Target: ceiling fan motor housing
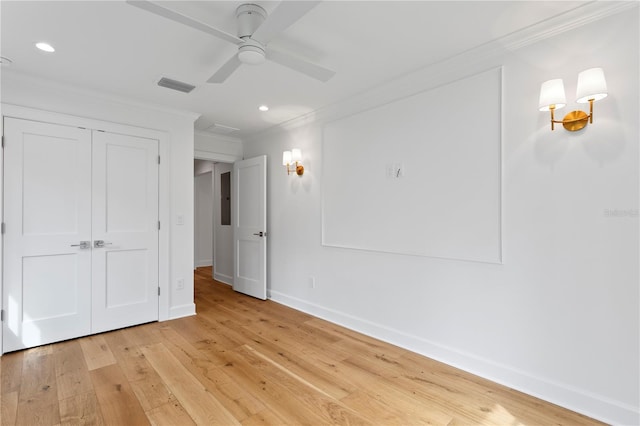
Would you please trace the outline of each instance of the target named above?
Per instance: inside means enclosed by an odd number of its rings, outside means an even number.
[[[255,4],[242,4],[236,9],[236,13],[238,32],[238,37],[243,38],[251,36],[259,26],[263,23],[267,16],[267,12],[261,7]]]
[[[246,39],[244,44],[239,47],[238,52],[238,59],[243,63],[251,65],[257,65],[265,62],[265,52],[262,46],[250,39]]]

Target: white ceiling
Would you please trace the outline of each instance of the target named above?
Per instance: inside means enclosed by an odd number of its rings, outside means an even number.
[[[325,84],[269,61],[259,66],[244,65],[222,84],[207,84],[206,79],[237,50],[234,45],[119,1],[4,1],[0,3],[1,29],[1,55],[14,61],[9,67],[3,66],[3,74],[18,73],[140,101],[203,114],[196,124],[196,129],[204,129],[215,123],[241,129],[230,136],[242,137],[335,103],[403,75],[561,14],[572,13],[586,3],[577,1],[329,1],[321,3],[273,40],[272,45],[336,71],[336,75]],[[235,9],[243,1],[175,1],[162,4],[235,35]],[[196,85],[194,92],[185,94],[158,87],[155,82],[163,76]],[[37,41],[48,41],[57,51],[49,55],[33,47]],[[255,1],[270,12],[279,2]],[[263,113],[256,108],[261,104],[270,105],[270,111]]]

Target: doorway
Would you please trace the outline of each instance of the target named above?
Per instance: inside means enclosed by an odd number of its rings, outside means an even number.
[[[230,211],[231,183],[231,172],[234,164],[200,159],[194,159],[194,268],[200,267],[211,266],[213,271],[212,278],[229,285],[233,285],[233,230]]]

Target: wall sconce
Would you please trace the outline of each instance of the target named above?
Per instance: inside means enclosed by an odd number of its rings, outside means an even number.
[[[301,158],[301,149],[293,149],[290,151],[283,151],[283,163],[286,167],[287,173],[288,175],[294,172],[299,176],[302,176],[304,172],[304,167],[300,164]],[[291,169],[290,165],[295,162],[295,166]]]
[[[554,120],[554,111],[563,107],[566,105],[566,98],[562,79],[555,79],[544,82],[541,87],[539,102],[539,111],[550,111],[551,117],[551,130],[554,130],[554,123],[561,123],[566,130],[571,131],[577,131],[582,129],[589,123],[593,123],[593,103],[606,97],[608,93],[603,71],[602,68],[592,68],[579,73],[578,78],[576,97],[576,103],[589,103],[589,115],[580,110],[571,111],[561,120]]]

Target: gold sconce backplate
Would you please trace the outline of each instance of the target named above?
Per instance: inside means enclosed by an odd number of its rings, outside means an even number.
[[[570,111],[563,119],[562,122],[564,128],[569,131],[577,131],[583,129],[587,124],[589,120],[589,115],[584,112],[580,110]]]
[[[304,167],[300,164],[299,163],[296,167],[296,173],[298,176],[302,176],[304,173]]]

